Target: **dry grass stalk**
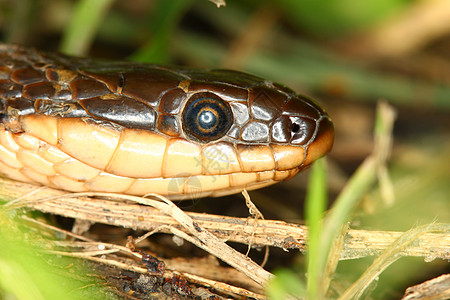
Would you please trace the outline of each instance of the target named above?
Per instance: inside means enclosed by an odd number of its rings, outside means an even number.
[[[182,227],[177,221],[154,208],[132,203],[107,199],[97,199],[71,194],[58,190],[47,188],[38,188],[32,185],[0,178],[1,193],[4,198],[21,200],[8,202],[6,207],[25,207],[73,218],[87,220],[94,222],[136,229],[149,230],[161,228],[160,232],[170,233],[170,226],[181,231]],[[221,239],[248,244],[252,241],[254,245],[266,245],[288,249],[294,249],[305,250],[307,231],[306,226],[271,220],[259,220],[193,213],[187,213],[198,225],[207,230],[214,231],[215,235]],[[341,259],[352,259],[375,254],[385,249],[400,236],[401,232],[355,230],[348,230]],[[422,256],[427,257],[432,253],[436,258],[449,259],[450,235],[436,233],[424,235],[417,244],[405,250],[403,255],[412,256]]]
[[[184,212],[168,200],[162,197],[158,200],[114,194],[88,193],[73,194],[45,187],[45,188],[0,178],[1,194],[4,199],[10,200],[3,206],[8,209],[28,208],[82,220],[136,229],[175,234],[191,242],[226,262],[253,280],[258,285],[246,284],[253,290],[262,291],[260,287],[265,285],[272,275],[245,256],[226,245],[223,241],[233,241],[247,244],[271,246],[287,249],[298,249],[304,252],[307,239],[307,226],[271,220],[241,218]],[[389,247],[403,233],[399,232],[348,230],[345,238],[341,259],[351,259],[377,254]],[[60,252],[56,254],[78,257],[145,274],[148,270],[117,259],[112,254],[119,252],[139,257],[139,255],[126,247],[95,242],[84,237],[66,232],[80,241],[65,245],[84,249],[79,252]],[[427,233],[420,236],[417,242],[402,250],[399,255],[418,256],[450,259],[450,235],[443,233]],[[213,285],[214,289],[233,294],[263,299],[262,295],[248,290],[205,278],[196,274],[181,272],[184,277],[207,286]],[[181,268],[175,261],[168,269],[166,276]],[[99,251],[99,244],[106,248]],[[99,255],[106,256],[100,259]]]
[[[95,199],[82,196],[78,196],[58,190],[47,188],[38,188],[34,185],[22,183],[0,178],[1,194],[5,199],[11,199],[6,205],[8,207],[25,207],[67,217],[135,229],[152,231],[156,229],[160,232],[169,233],[174,229],[183,230],[179,222],[162,212],[154,208],[134,203],[109,199]],[[217,237],[222,240],[262,246],[271,246],[286,249],[298,249],[303,252],[306,248],[307,236],[307,227],[302,225],[273,220],[260,220],[194,213],[187,213],[200,227],[211,232]],[[403,232],[356,230],[349,230],[346,235],[344,247],[341,254],[341,259],[353,259],[377,254],[386,249],[400,236]],[[408,256],[431,257],[449,259],[450,235],[443,233],[427,233],[419,238],[418,242],[403,251],[403,255]],[[12,199],[21,199],[14,202]],[[49,197],[57,197],[50,200]]]

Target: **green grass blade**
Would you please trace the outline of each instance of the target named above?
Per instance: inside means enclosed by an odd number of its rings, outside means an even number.
[[[68,25],[65,30],[59,50],[65,54],[81,56],[86,55],[100,24],[114,0],[82,0],[77,3],[72,17]]]
[[[80,299],[80,295],[84,295],[88,299],[100,294],[102,286],[100,282],[86,276],[85,281],[81,280],[76,280],[70,276],[70,267],[75,261],[74,259],[65,257],[58,257],[54,255],[46,253],[52,243],[28,227],[19,216],[13,216],[17,212],[6,211],[0,208],[0,238],[1,242],[0,253],[0,299],[38,300],[53,299]],[[86,268],[85,273],[86,275],[88,270]],[[63,272],[67,269],[67,273]]]
[[[133,54],[130,58],[135,61],[158,63],[167,63],[169,59],[169,48],[170,40],[173,36],[173,33],[181,17],[192,2],[191,0],[173,0],[169,1],[161,0],[157,4],[157,6],[153,14],[154,18],[152,24],[151,24],[153,35],[149,42]]]
[[[375,122],[375,148],[372,154],[361,164],[337,198],[333,206],[330,210],[324,222],[324,226],[320,238],[320,243],[317,266],[317,271],[322,280],[321,287],[321,291],[326,292],[330,280],[329,276],[334,272],[335,266],[329,265],[338,262],[330,258],[335,255],[329,251],[337,241],[339,236],[349,219],[352,212],[364,195],[368,193],[376,181],[380,166],[384,166],[389,153],[391,144],[387,141],[391,140],[393,124],[395,116],[393,109],[385,102],[378,104],[377,114]]]
[[[299,279],[297,274],[291,270],[285,269],[281,269],[274,272],[275,277],[272,279],[266,289],[266,294],[268,299],[275,300],[281,300],[290,299],[293,297],[302,297],[306,295],[306,288],[304,282]]]
[[[322,220],[327,204],[327,188],[326,183],[327,179],[326,172],[326,159],[320,159],[314,163],[311,169],[305,206],[306,222],[309,228],[308,235],[307,266],[307,283],[308,299],[316,299],[319,291],[319,277],[320,275],[318,265],[320,258],[318,257],[320,244],[320,237],[322,229]]]

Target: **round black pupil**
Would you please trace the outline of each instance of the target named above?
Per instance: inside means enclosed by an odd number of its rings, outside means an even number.
[[[214,126],[216,122],[216,118],[213,112],[206,110],[205,110],[201,112],[199,116],[199,125],[204,128],[207,129],[213,127],[215,127]]]
[[[297,133],[300,129],[300,125],[296,123],[294,123],[292,128],[292,132]]]

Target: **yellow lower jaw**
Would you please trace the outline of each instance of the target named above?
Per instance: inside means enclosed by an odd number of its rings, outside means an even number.
[[[104,192],[113,192],[137,195],[144,195],[150,193],[156,193],[175,199],[189,199],[210,196],[219,196],[237,193],[245,189],[251,190],[270,185],[293,176],[298,172],[298,168],[278,171],[272,170],[248,172],[238,172],[236,165],[227,164],[228,169],[220,166],[221,160],[214,160],[219,162],[219,169],[215,174],[197,174],[177,173],[180,169],[175,165],[172,169],[168,163],[164,173],[171,176],[148,178],[130,177],[108,173],[108,168],[102,170],[87,164],[69,155],[59,147],[50,144],[37,137],[25,133],[15,134],[1,127],[0,132],[0,173],[12,179],[26,182],[35,183],[75,192],[95,191]],[[267,155],[265,156],[248,158],[249,163],[247,167],[262,164],[266,158],[274,160]],[[130,156],[128,160],[142,162],[139,158]],[[245,155],[245,151],[250,151],[244,149],[240,153]],[[226,147],[222,147],[222,152],[226,151]],[[211,165],[210,173],[214,170]],[[207,159],[213,160],[209,155]],[[94,147],[89,149],[94,152]],[[137,167],[139,164],[131,164]],[[182,148],[179,149],[180,156]],[[77,148],[82,150],[82,146]]]

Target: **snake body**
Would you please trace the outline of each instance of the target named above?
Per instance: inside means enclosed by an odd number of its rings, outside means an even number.
[[[291,177],[331,150],[334,138],[333,125],[327,113],[313,101],[281,85],[241,72],[226,70],[198,70],[136,63],[100,61],[40,52],[33,49],[9,45],[0,45],[0,174],[11,179],[44,185],[70,191],[101,191],[140,195],[156,193],[178,199],[225,195],[263,187]]]

